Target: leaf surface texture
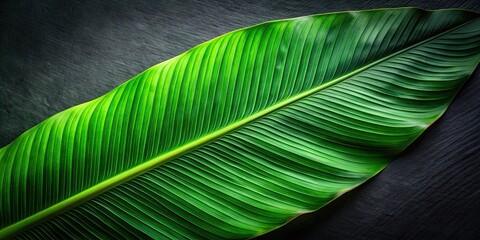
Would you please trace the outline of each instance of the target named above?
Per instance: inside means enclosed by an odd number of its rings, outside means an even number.
[[[0,228],[0,236],[15,236],[19,238],[130,238],[201,239],[248,238],[262,234],[280,226],[300,214],[316,210],[379,172],[411,143],[431,124],[442,115],[457,92],[478,64],[480,56],[480,21],[478,14],[459,10],[426,11],[412,8],[393,9],[325,14],[269,22],[228,33],[198,46],[176,57],[152,67],[103,96],[55,115],[29,130],[0,150]]]

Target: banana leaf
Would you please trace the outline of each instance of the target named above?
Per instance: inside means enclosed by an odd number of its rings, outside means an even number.
[[[478,64],[480,57],[480,14],[463,10],[426,11],[414,8],[399,8],[322,14],[268,22],[231,32],[199,45],[176,57],[152,67],[103,96],[56,114],[24,133],[11,143],[0,149],[0,238],[43,239],[88,238],[223,239],[252,238],[277,228],[299,215],[314,211],[377,174],[444,113],[451,101]]]

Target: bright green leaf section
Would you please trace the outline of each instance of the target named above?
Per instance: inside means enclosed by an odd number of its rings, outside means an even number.
[[[459,10],[428,11],[407,8],[326,14],[270,22],[232,32],[200,45],[177,57],[156,65],[101,97],[59,113],[26,132],[13,142],[0,150],[0,228],[0,238],[14,235],[20,238],[182,238],[248,238],[267,232],[287,222],[297,215],[315,210],[376,174],[413,141],[444,112],[458,90],[475,68],[480,58],[480,21],[478,14]]]

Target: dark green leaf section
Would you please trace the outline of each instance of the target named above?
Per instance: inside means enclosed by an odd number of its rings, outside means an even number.
[[[1,226],[5,227],[136,166],[271,107],[312,89],[320,90],[244,125],[214,140],[75,207],[22,233],[19,238],[205,238],[212,239],[253,237],[277,227],[299,214],[315,210],[374,175],[407,146],[443,113],[459,88],[472,72],[480,59],[480,20],[474,20],[475,14],[459,10],[428,12],[416,9],[395,9],[321,15],[271,22],[230,33],[203,44],[175,58],[155,66],[102,97],[55,115],[26,133],[0,151]],[[352,76],[341,79],[347,72]],[[332,85],[321,89],[324,84]]]

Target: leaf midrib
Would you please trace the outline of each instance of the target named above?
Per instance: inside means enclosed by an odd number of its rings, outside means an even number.
[[[168,161],[179,157],[195,149],[227,134],[239,129],[245,125],[257,120],[298,101],[343,81],[368,69],[378,64],[442,36],[471,23],[472,22],[479,19],[480,17],[477,17],[464,23],[424,40],[384,57],[321,85],[276,103],[248,117],[233,123],[225,127],[189,143],[178,148],[151,159],[141,164],[97,184],[32,215],[8,226],[0,230],[0,239],[8,238],[32,226],[57,215],[95,197],[100,194],[116,187]],[[165,61],[169,61],[182,55],[180,55]]]

